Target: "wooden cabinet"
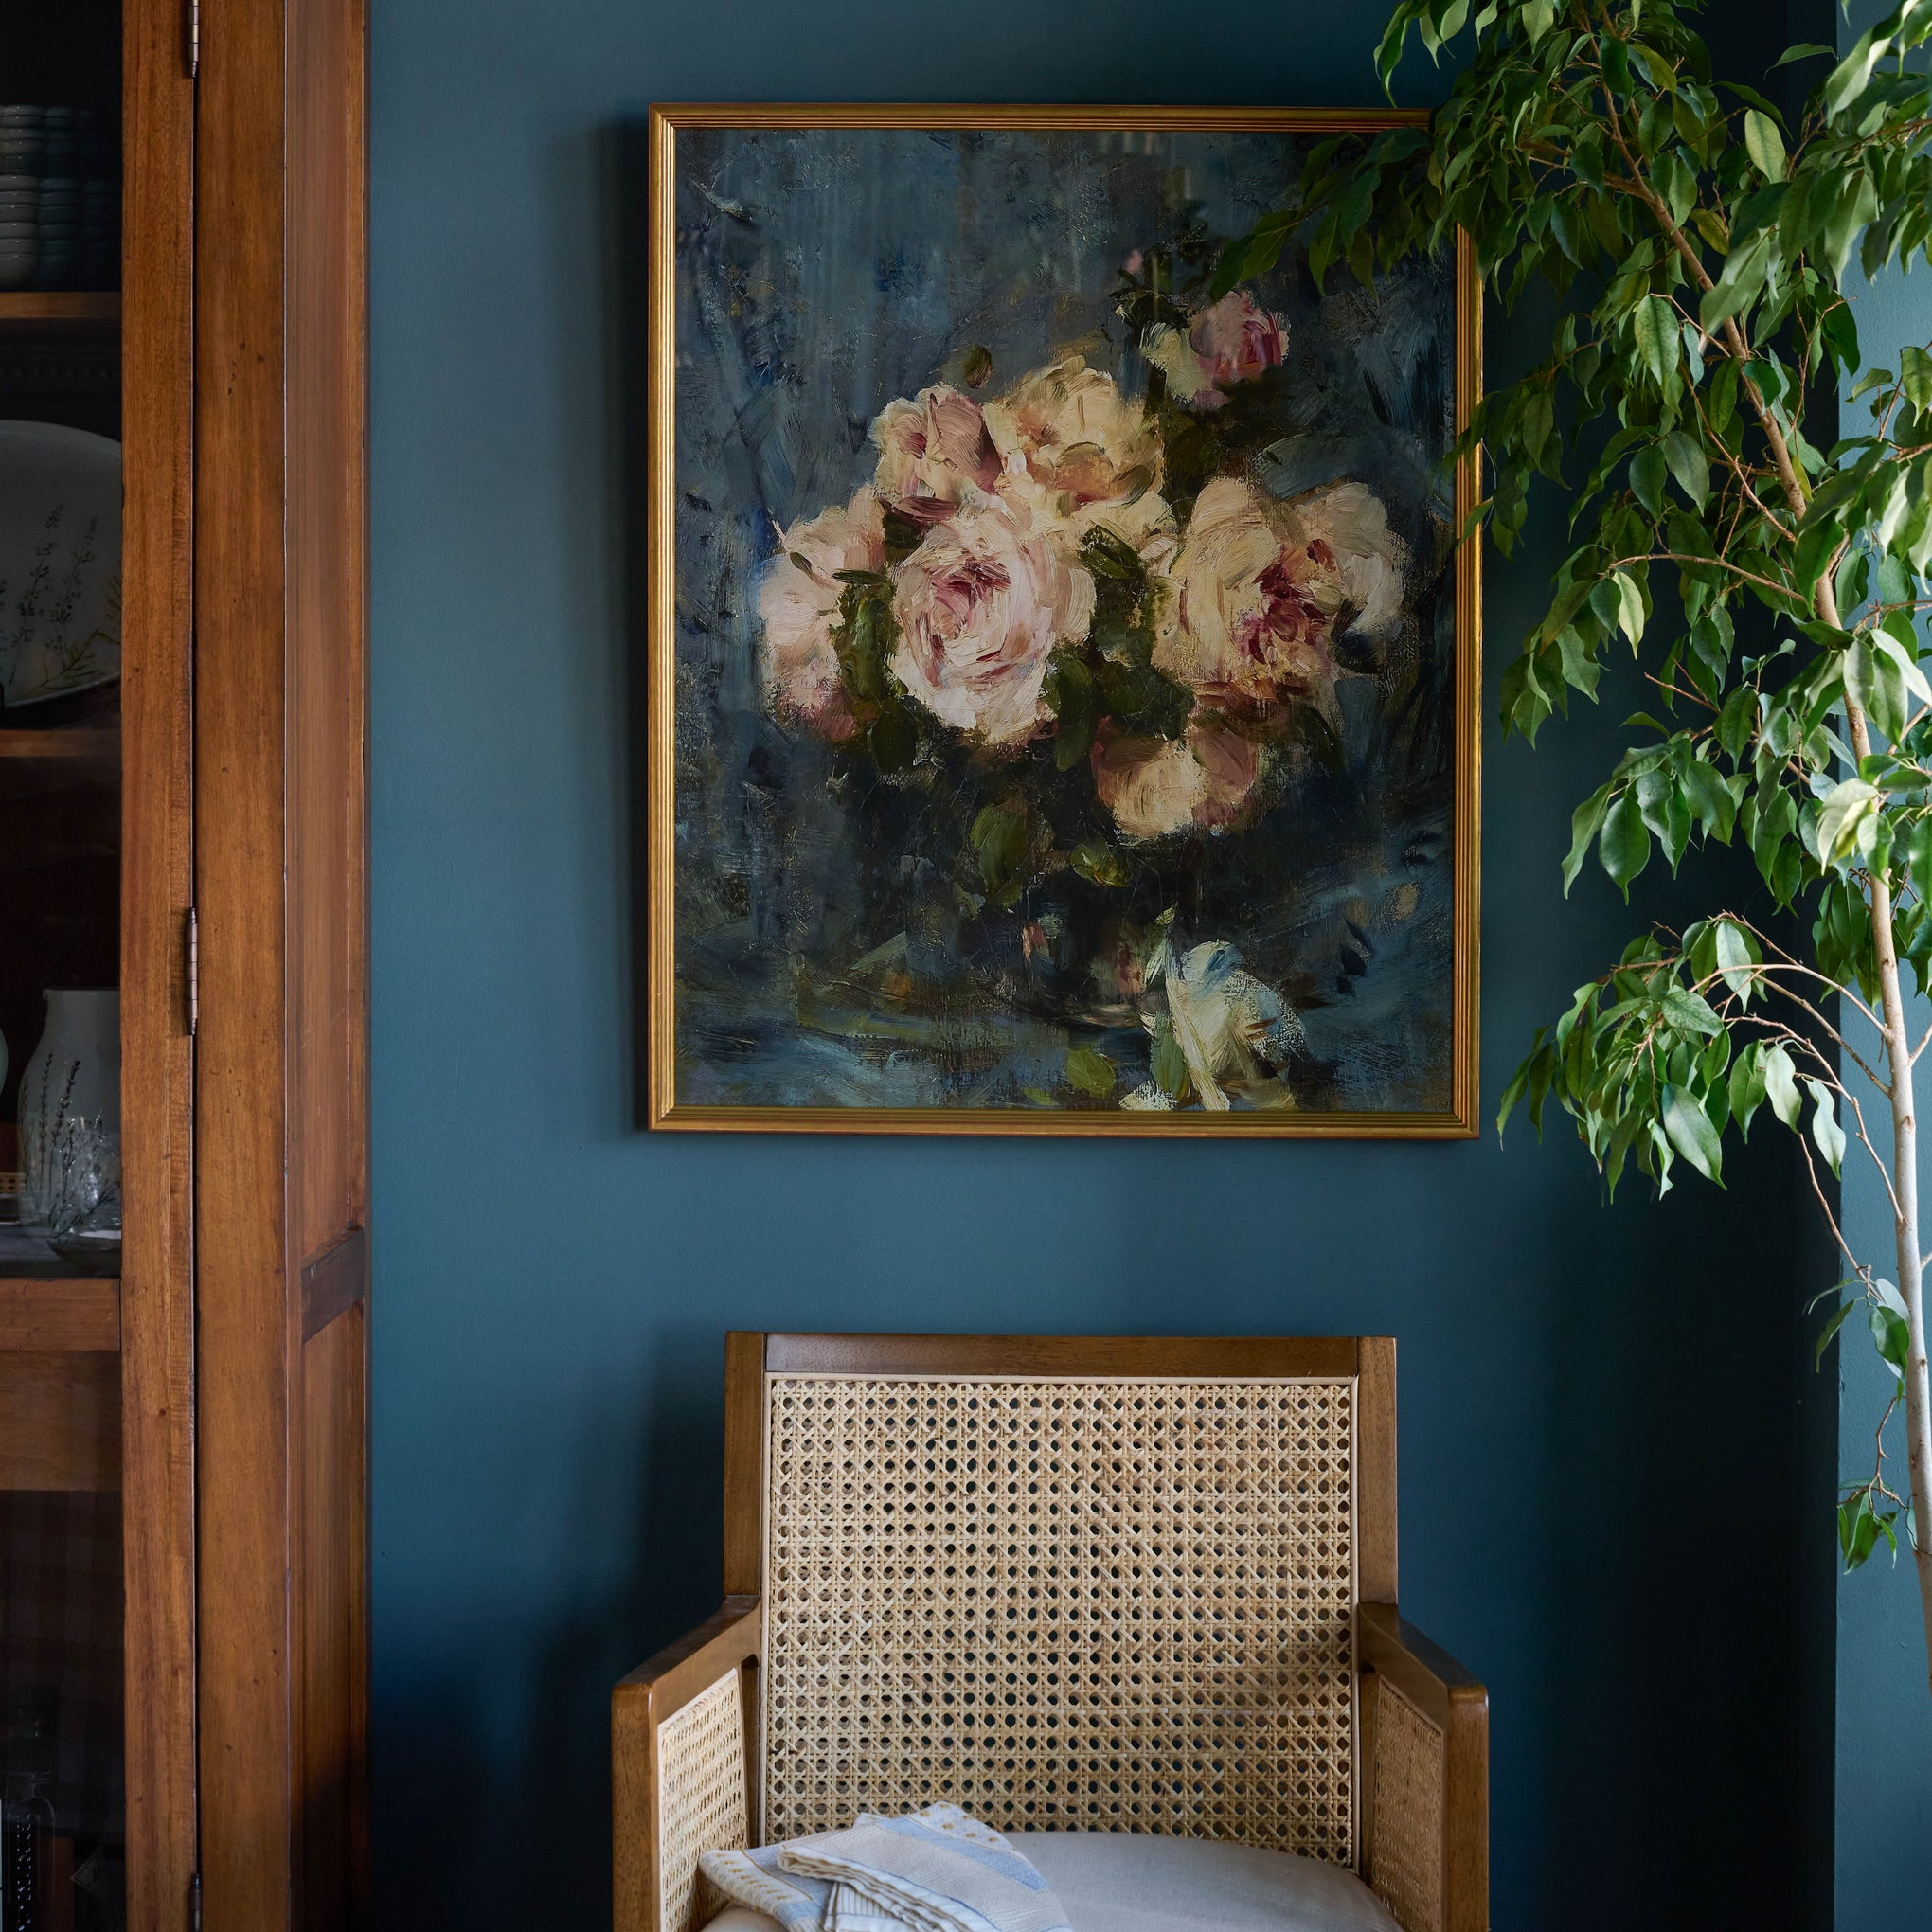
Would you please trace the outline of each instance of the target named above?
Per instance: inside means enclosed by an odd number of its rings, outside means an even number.
[[[118,437],[123,452],[119,679],[61,704],[0,709],[0,1025],[17,1072],[33,1047],[44,986],[119,985],[121,1235],[118,1267],[71,1265],[0,1226],[0,1620],[19,1630],[86,1617],[98,1669],[48,1723],[75,1727],[84,1700],[99,1789],[85,1844],[57,1825],[45,1911],[58,1931],[121,1923],[103,1867],[124,1860],[124,1923],[146,1932],[349,1926],[367,1920],[365,578],[364,8],[353,0],[0,0],[0,79],[118,104],[122,287],[0,289],[0,420],[27,417]],[[0,1173],[18,1166],[14,1094],[0,1085]]]

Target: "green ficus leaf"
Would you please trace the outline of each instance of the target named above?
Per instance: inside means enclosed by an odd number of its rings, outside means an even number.
[[[1660,385],[1675,371],[1679,346],[1675,312],[1665,298],[1654,295],[1646,297],[1637,305],[1632,317],[1633,333],[1638,353]]]
[[[1707,1178],[1721,1183],[1722,1148],[1719,1134],[1702,1105],[1682,1087],[1668,1083],[1663,1089],[1661,1110],[1663,1127],[1673,1149]]]
[[[1835,786],[1825,799],[1817,826],[1817,847],[1820,863],[1834,865],[1854,849],[1859,821],[1877,812],[1879,795],[1875,787],[1863,779],[1848,779]]]
[[[1761,230],[1730,255],[1717,282],[1701,297],[1699,317],[1707,331],[1713,331],[1744,309],[1762,292],[1770,265],[1773,239],[1769,230]]]
[[[1906,346],[1900,353],[1899,385],[1915,409],[1923,412],[1932,405],[1932,356],[1917,346]]]
[[[1572,844],[1561,868],[1565,898],[1579,873],[1591,843],[1602,826],[1610,804],[1612,787],[1607,782],[1577,808],[1572,816]]]
[[[1814,1107],[1811,1127],[1813,1140],[1835,1175],[1840,1172],[1846,1143],[1845,1134],[1836,1118],[1832,1091],[1818,1080],[1806,1075],[1803,1083],[1813,1094]]]
[[[1905,1317],[1881,1302],[1868,1302],[1868,1322],[1877,1351],[1900,1381],[1904,1381],[1909,1351],[1909,1330]]]
[[[1724,1029],[1715,1011],[1701,995],[1682,988],[1673,987],[1665,993],[1662,1003],[1664,1012],[1678,1030],[1711,1037],[1721,1034]]]
[[[1730,1111],[1742,1133],[1747,1135],[1751,1120],[1765,1099],[1765,1082],[1761,1047],[1758,1043],[1750,1043],[1741,1051],[1731,1066],[1728,1086]]]
[[[1660,514],[1663,507],[1663,493],[1667,472],[1665,457],[1661,449],[1653,443],[1635,453],[1630,460],[1629,473],[1633,492],[1643,506],[1653,516]]]
[[[1721,919],[1715,925],[1715,953],[1719,969],[1726,987],[1747,1007],[1753,985],[1753,968],[1759,957],[1755,944],[1730,919]]]
[[[1744,144],[1751,160],[1767,179],[1780,182],[1785,178],[1788,164],[1783,142],[1778,128],[1768,116],[1753,107],[1744,116]]]
[[[1616,590],[1618,600],[1618,624],[1634,648],[1641,639],[1645,626],[1645,612],[1641,594],[1634,579],[1626,572],[1620,569],[1612,574],[1610,581]]]
[[[1649,859],[1652,840],[1634,791],[1626,790],[1615,798],[1603,820],[1598,845],[1600,860],[1612,880],[1623,889],[1627,900],[1629,883],[1641,873]]]
[[[1677,430],[1669,433],[1662,440],[1662,452],[1672,475],[1696,509],[1703,510],[1708,498],[1710,486],[1710,465],[1703,448],[1688,432]]]
[[[1781,1044],[1774,1042],[1761,1048],[1761,1059],[1766,1097],[1779,1119],[1787,1127],[1797,1129],[1801,1118],[1801,1097],[1798,1091],[1794,1066],[1787,1050]]]
[[[1815,1368],[1821,1368],[1824,1354],[1853,1310],[1861,1304],[1854,1300],[1847,1300],[1840,1305],[1829,1318],[1815,1348]]]

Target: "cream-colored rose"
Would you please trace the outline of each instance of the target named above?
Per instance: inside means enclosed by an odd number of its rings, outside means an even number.
[[[991,439],[979,404],[945,385],[923,388],[916,398],[895,400],[872,422],[870,435],[879,451],[874,485],[880,496],[895,510],[922,523],[936,523],[965,502],[993,490],[1000,474],[1001,459]]]
[[[1166,324],[1150,331],[1141,347],[1144,357],[1163,373],[1171,397],[1187,407],[1210,410],[1222,408],[1228,400],[1225,392],[1232,385],[1253,379],[1282,363],[1289,334],[1286,320],[1260,307],[1245,291],[1236,290],[1194,316],[1186,333]]]
[[[1383,504],[1365,486],[1351,481],[1324,487],[1290,500],[1277,500],[1235,477],[1210,481],[1197,500],[1172,572],[1174,594],[1165,601],[1154,663],[1212,703],[1267,707],[1291,699],[1310,703],[1335,719],[1333,643],[1344,631],[1379,642],[1399,629],[1407,549],[1389,528]]]
[[[1091,625],[1095,599],[1093,579],[1021,511],[997,501],[965,507],[891,571],[899,639],[891,668],[913,698],[944,723],[996,746],[1017,746],[1032,735],[1046,715],[1042,694],[1048,656],[1058,643],[1082,640]]]
[[[1097,793],[1123,833],[1135,838],[1156,838],[1192,828],[1223,832],[1243,823],[1255,806],[1261,765],[1257,745],[1212,714],[1196,714],[1177,741],[1118,735],[1104,729],[1093,747],[1092,765]]]
[[[776,714],[837,742],[850,735],[854,725],[842,685],[832,634],[837,625],[844,586],[834,574],[841,570],[883,570],[885,562],[882,507],[871,490],[862,487],[845,508],[833,507],[781,532],[779,553],[766,564],[759,588],[764,680]]]
[[[1123,397],[1113,379],[1076,355],[1030,374],[985,408],[985,423],[1003,462],[999,492],[1029,510],[1037,525],[1057,528],[1075,546],[1089,528],[1101,524],[1144,555],[1171,554],[1174,538],[1173,513],[1159,493],[1164,472],[1158,429],[1141,403]]]

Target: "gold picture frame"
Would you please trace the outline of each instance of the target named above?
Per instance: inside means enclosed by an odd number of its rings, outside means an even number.
[[[879,130],[1318,134],[1426,124],[1426,115],[1399,111],[1275,108],[925,105],[677,104],[652,108],[649,143],[648,619],[648,990],[647,1117],[651,1128],[687,1131],[1026,1135],[1225,1136],[1298,1138],[1467,1139],[1478,1136],[1479,853],[1481,665],[1480,545],[1476,537],[1458,544],[1454,560],[1454,730],[1452,907],[1453,1026],[1446,1106],[1422,1112],[1300,1111],[1279,1106],[1138,1112],[1020,1106],[793,1106],[680,1100],[677,1092],[676,743],[678,593],[676,564],[677,475],[678,143],[681,131]],[[1454,422],[1459,434],[1478,401],[1481,378],[1481,291],[1470,239],[1458,232],[1454,267]],[[1478,461],[1471,456],[1456,471],[1453,510],[1460,531],[1479,498]]]

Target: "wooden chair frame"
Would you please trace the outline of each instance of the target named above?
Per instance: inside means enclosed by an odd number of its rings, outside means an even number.
[[[1402,1619],[1397,1608],[1395,1344],[1391,1338],[1133,1338],[782,1334],[734,1333],[727,1338],[724,1606],[705,1624],[622,1680],[613,1693],[615,1932],[691,1932],[701,1923],[693,1868],[700,1848],[753,1841],[760,1820],[762,1747],[759,1684],[763,1619],[768,1378],[816,1377],[1108,1382],[1261,1382],[1333,1379],[1351,1384],[1353,1425],[1353,1627],[1356,1802],[1352,1841],[1360,1872],[1408,1932],[1488,1932],[1488,1706],[1484,1688]]]

